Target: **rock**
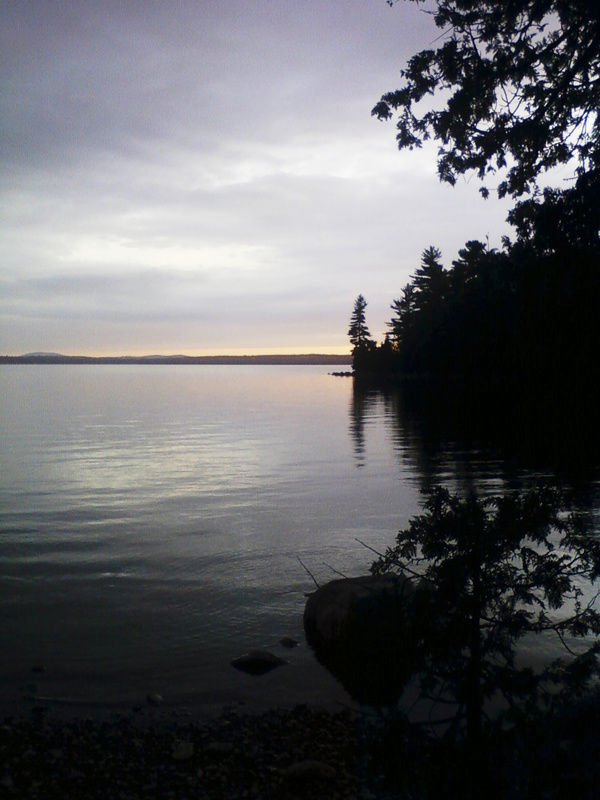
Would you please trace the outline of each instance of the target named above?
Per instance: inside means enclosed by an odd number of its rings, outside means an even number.
[[[373,612],[385,610],[390,606],[414,596],[414,584],[410,579],[395,575],[390,574],[381,576],[366,576],[333,580],[321,587],[310,595],[305,606],[304,619],[305,631],[308,626],[314,634],[326,641],[344,638],[354,625]]]
[[[299,781],[322,780],[333,780],[336,776],[336,772],[334,768],[322,762],[314,760],[306,760],[304,761],[295,763],[283,771],[282,773],[285,778]]]
[[[146,697],[148,703],[153,706],[156,707],[160,706],[163,702],[163,698],[160,694],[156,693],[149,693]]]
[[[287,664],[288,662],[265,650],[254,650],[232,660],[231,665],[235,668],[250,675],[262,675],[280,666]]]
[[[320,660],[344,686],[356,701],[374,705],[391,705],[397,701],[415,666],[417,637],[413,630],[414,604],[417,594],[414,582],[403,576],[389,574],[382,576],[367,576],[334,580],[326,584],[310,595],[305,606],[304,623],[307,640]]]
[[[207,744],[206,751],[214,755],[222,756],[229,755],[233,750],[233,744],[229,742],[214,741]]]
[[[280,639],[280,645],[288,649],[292,649],[298,646],[298,641],[293,639],[289,637],[284,637]]]
[[[194,744],[189,741],[180,741],[175,744],[172,753],[173,760],[180,761],[186,760],[192,757],[194,753]]]

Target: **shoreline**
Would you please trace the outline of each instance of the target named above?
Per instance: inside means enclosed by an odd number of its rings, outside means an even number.
[[[32,354],[19,356],[0,355],[0,364],[15,365],[125,365],[196,365],[241,366],[246,365],[269,366],[329,366],[350,365],[353,359],[350,355],[307,354],[299,355],[213,356],[187,356],[183,355],[167,356],[154,355],[137,357],[131,356],[107,356],[103,357]]]
[[[5,718],[0,727],[0,788],[10,798],[104,798],[108,797],[131,798],[250,798],[257,797],[286,798],[359,797],[362,782],[359,778],[356,716],[348,709],[332,712],[301,705],[290,709],[273,709],[254,714],[224,707],[217,718],[198,722],[189,710],[165,711],[151,707],[126,714],[116,714],[104,721],[82,716],[63,721],[47,715],[44,709],[34,707],[29,716],[14,720]]]
[[[464,800],[466,787],[484,788],[488,800],[527,800],[534,795],[557,800],[570,796],[595,798],[600,777],[600,702],[598,698],[548,720],[540,719],[487,739],[481,762],[474,765],[468,747],[426,736],[419,726],[406,726],[399,717],[362,708],[328,711],[305,704],[253,713],[226,706],[211,720],[197,720],[188,708],[164,709],[151,705],[103,720],[80,716],[65,720],[55,718],[44,708],[35,706],[21,719],[0,716],[0,797],[33,800],[63,799],[176,800],[250,800],[267,797],[271,800],[385,800],[444,796],[450,800]]]

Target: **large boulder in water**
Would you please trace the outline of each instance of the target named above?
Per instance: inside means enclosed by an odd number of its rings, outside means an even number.
[[[307,639],[317,657],[343,685],[356,701],[373,705],[392,705],[397,701],[415,668],[417,656],[417,638],[412,621],[414,616],[414,604],[417,594],[414,582],[403,576],[389,574],[381,576],[367,576],[334,580],[323,586],[308,597],[304,614],[304,626]]]

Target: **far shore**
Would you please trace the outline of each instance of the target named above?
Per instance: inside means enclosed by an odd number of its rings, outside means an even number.
[[[232,356],[189,356],[183,355],[163,356],[159,355],[139,356],[105,356],[101,357],[81,356],[71,356],[59,354],[32,353],[18,356],[0,355],[0,364],[67,364],[80,365],[95,364],[118,365],[299,365],[313,365],[318,366],[345,365],[353,363],[351,355],[319,354],[287,354]]]

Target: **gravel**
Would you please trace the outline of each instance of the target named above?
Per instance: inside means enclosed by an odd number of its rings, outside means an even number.
[[[84,719],[59,720],[48,717],[42,708],[23,719],[5,719],[0,728],[0,797],[17,798],[122,799],[155,798],[180,800],[210,798],[282,798],[345,798],[373,798],[375,794],[360,777],[361,767],[357,754],[357,719],[351,711],[330,713],[302,706],[290,710],[274,710],[254,716],[225,710],[217,719],[197,723],[186,710],[159,716],[142,711],[116,716],[110,720]]]
[[[431,798],[464,799],[467,779],[475,767],[467,752],[441,740],[436,742],[401,720],[348,709],[337,712],[305,706],[243,714],[238,707],[224,708],[217,718],[199,720],[187,709],[158,706],[148,701],[147,705],[109,718],[58,718],[46,707],[34,707],[29,713],[6,718],[0,726],[0,798],[36,800],[72,800],[101,798],[105,800],[177,800],[213,798],[232,800],[391,800],[423,800]],[[528,800],[533,797],[561,800],[566,796],[596,800],[600,783],[600,695],[546,726],[524,726],[489,740],[482,755],[489,771],[485,799]]]

